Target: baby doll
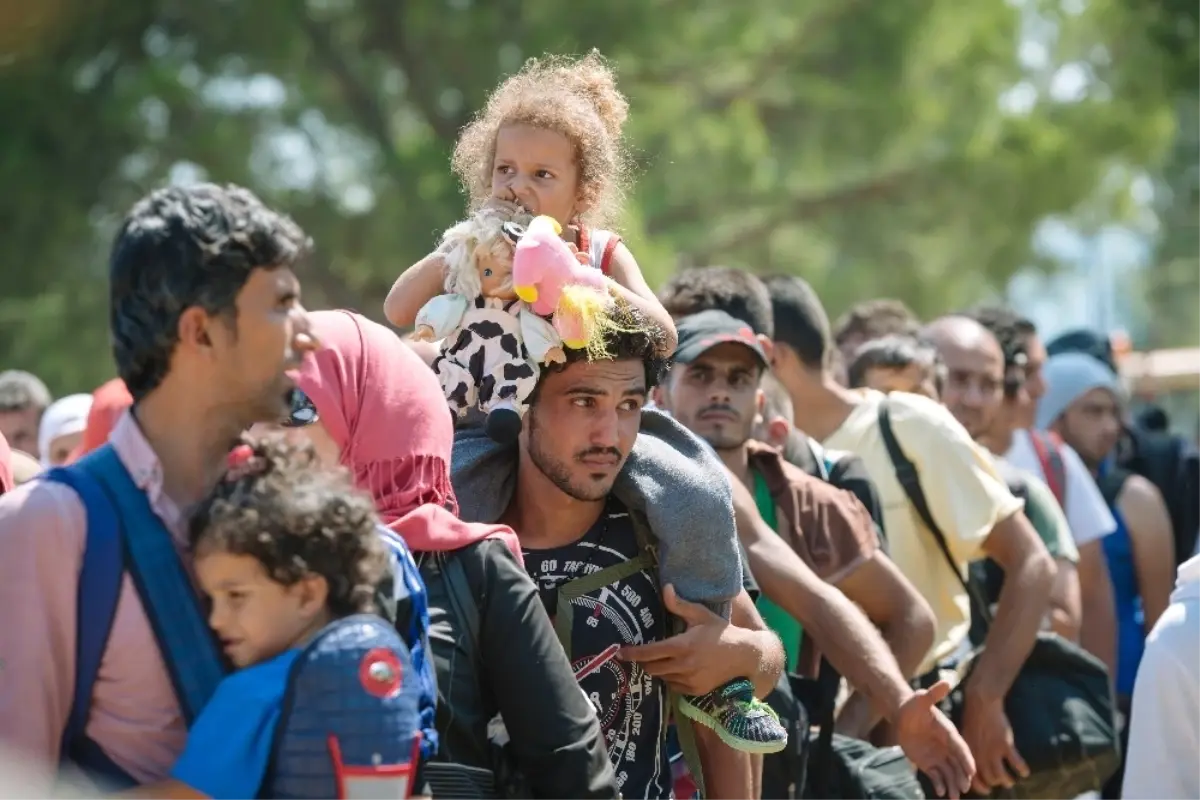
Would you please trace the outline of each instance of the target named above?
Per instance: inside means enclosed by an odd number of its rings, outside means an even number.
[[[487,415],[487,435],[506,444],[516,440],[528,400],[537,383],[541,365],[565,361],[561,338],[549,322],[531,311],[518,297],[513,287],[512,263],[515,244],[529,219],[527,215],[516,216],[498,208],[483,208],[445,232],[440,248],[445,262],[445,294],[434,297],[417,314],[414,338],[425,341],[444,340],[432,367],[439,377],[451,411],[459,418],[475,406]]]

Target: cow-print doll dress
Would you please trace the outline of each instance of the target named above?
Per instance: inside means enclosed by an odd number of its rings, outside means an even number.
[[[510,441],[519,433],[521,416],[539,377],[539,359],[531,357],[526,340],[542,359],[550,348],[561,345],[551,325],[527,308],[521,301],[504,302],[494,298],[476,297],[463,315],[456,335],[445,339],[442,352],[433,364],[452,412],[459,417],[475,406],[488,415],[488,433],[501,440]]]

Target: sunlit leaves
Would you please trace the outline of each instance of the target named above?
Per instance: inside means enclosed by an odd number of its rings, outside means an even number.
[[[309,305],[349,305],[376,315],[389,284],[463,211],[463,198],[447,165],[454,137],[499,79],[531,55],[600,48],[616,62],[633,109],[627,132],[639,172],[623,231],[654,285],[682,263],[726,263],[762,271],[791,271],[810,277],[834,312],[867,295],[893,294],[926,313],[958,306],[992,292],[1020,267],[1043,262],[1031,248],[1032,232],[1047,215],[1098,214],[1143,225],[1148,204],[1133,197],[1133,182],[1154,171],[1175,131],[1178,64],[1195,52],[1171,22],[1191,13],[1173,0],[1032,0],[960,2],[953,0],[621,0],[565,6],[558,0],[240,0],[204,3],[64,2],[45,3],[55,22],[20,59],[0,65],[0,225],[4,231],[0,363],[37,368],[58,389],[80,389],[107,377],[104,258],[114,223],[139,194],[165,181],[198,178],[244,183],[292,213],[317,241],[317,255],[303,277]],[[1177,254],[1157,293],[1179,291]],[[1155,194],[1155,212],[1171,214],[1165,192]]]

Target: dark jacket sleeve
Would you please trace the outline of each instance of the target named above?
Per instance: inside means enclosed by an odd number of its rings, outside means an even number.
[[[482,567],[485,594],[480,627],[482,658],[485,668],[484,678],[505,722],[514,756],[535,797],[616,798],[619,792],[595,712],[576,681],[567,656],[560,645],[533,582],[502,542],[487,542],[478,549],[482,564],[468,564],[468,568]]]

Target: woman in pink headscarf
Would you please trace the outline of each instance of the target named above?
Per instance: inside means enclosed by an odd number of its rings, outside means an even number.
[[[307,434],[323,459],[347,466],[360,487],[372,494],[384,523],[406,541],[418,562],[428,590],[432,650],[437,671],[439,751],[437,762],[424,771],[436,796],[456,791],[440,781],[455,764],[496,773],[515,765],[532,797],[618,797],[618,790],[593,707],[581,691],[531,580],[522,568],[519,542],[510,527],[461,522],[450,479],[453,421],[438,380],[425,363],[390,330],[359,315],[343,311],[319,311],[308,316],[323,349],[306,359],[286,426]],[[502,715],[510,742],[505,751],[489,740],[488,725],[498,715]]]

